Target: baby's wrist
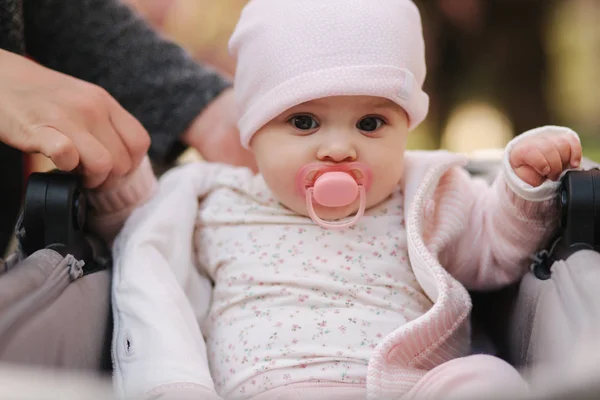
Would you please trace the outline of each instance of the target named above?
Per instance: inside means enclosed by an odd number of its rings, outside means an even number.
[[[507,180],[502,178],[497,182],[498,188],[498,194],[499,198],[503,199],[503,202],[509,204],[524,218],[531,221],[541,221],[543,225],[552,224],[556,221],[558,213],[558,188],[549,190],[555,192],[555,195],[548,197],[545,193],[548,189],[549,183],[554,184],[554,182],[545,183],[524,193],[521,191],[512,189]]]
[[[150,198],[156,187],[157,181],[148,158],[146,155],[139,167],[128,176],[123,179],[118,186],[107,190],[91,190],[87,192],[87,198],[92,210],[95,215],[103,215],[117,213],[125,209],[129,209],[145,202]]]

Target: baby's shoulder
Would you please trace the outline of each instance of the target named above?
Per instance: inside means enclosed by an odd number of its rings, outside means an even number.
[[[256,178],[256,176],[249,168],[236,166],[228,165],[221,164],[222,168],[220,168],[219,173],[216,178],[215,182],[217,185],[237,187],[238,188],[246,188],[252,185],[252,183]]]
[[[249,168],[227,166],[229,167],[222,169],[214,181],[211,189],[208,194],[211,198],[229,198],[239,205],[246,205],[263,206],[279,208],[279,204],[269,188],[262,175],[253,173]]]
[[[236,192],[250,197],[259,199],[272,197],[270,189],[261,174],[256,174],[248,168],[242,167],[229,167],[223,170],[222,170],[215,182],[214,188],[215,190],[224,189]]]

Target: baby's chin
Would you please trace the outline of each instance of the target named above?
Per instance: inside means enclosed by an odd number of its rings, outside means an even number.
[[[329,221],[340,220],[345,218],[354,216],[357,212],[359,207],[360,201],[358,200],[353,203],[347,206],[341,207],[327,207],[319,205],[320,204],[313,203],[313,207],[315,212],[318,217],[324,220]],[[286,206],[301,215],[309,217],[309,213],[304,204],[303,203],[303,207],[292,207]]]

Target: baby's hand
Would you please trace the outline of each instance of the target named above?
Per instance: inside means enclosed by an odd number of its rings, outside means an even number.
[[[512,150],[510,156],[510,163],[517,176],[527,183],[535,187],[540,186],[547,178],[555,181],[559,179],[563,171],[570,168],[577,168],[580,164],[582,156],[582,148],[580,143],[574,135],[569,134],[553,135],[537,135],[526,138],[518,142]]]

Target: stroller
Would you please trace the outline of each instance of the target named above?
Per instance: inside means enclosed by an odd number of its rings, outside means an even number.
[[[102,376],[111,371],[110,350],[112,321],[110,310],[110,251],[85,230],[85,204],[78,179],[74,175],[59,173],[32,174],[28,183],[23,213],[17,225],[18,250],[0,267],[0,360],[8,365],[17,364],[64,371],[63,373],[42,374],[38,382],[45,382],[44,389],[26,397],[30,370],[10,369],[0,379],[13,384],[0,384],[0,398],[40,399],[111,398],[110,385],[103,385]],[[585,171],[568,172],[564,177],[560,196],[563,214],[560,232],[549,248],[532,257],[532,267],[519,284],[496,292],[473,293],[473,353],[484,353],[499,356],[522,370],[532,382],[548,382],[547,366],[566,362],[576,349],[579,339],[588,332],[598,333],[594,324],[600,321],[600,299],[596,287],[600,279],[600,168],[587,160],[583,166]],[[498,160],[474,160],[467,168],[474,175],[491,178],[496,174]],[[572,396],[574,388],[557,383],[535,398],[546,399]],[[583,391],[576,397],[583,397],[587,393],[593,398],[600,396],[600,383],[593,379],[577,389]],[[15,386],[20,378],[24,386]],[[100,381],[90,376],[99,375]]]
[[[66,399],[95,398],[93,393],[98,392],[98,398],[109,398],[110,393],[103,379],[111,370],[110,349],[112,318],[110,314],[110,252],[102,243],[85,231],[85,199],[82,195],[80,180],[74,174],[52,173],[32,173],[27,184],[23,212],[16,226],[17,250],[5,260],[0,259],[0,355],[2,366],[0,399]],[[32,385],[25,383],[32,379],[32,373],[37,384]],[[70,383],[65,387],[63,380]]]

